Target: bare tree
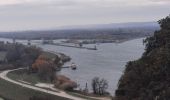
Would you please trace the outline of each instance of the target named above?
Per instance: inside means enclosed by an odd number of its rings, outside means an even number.
[[[93,92],[94,94],[103,95],[105,94],[108,87],[108,83],[107,80],[103,79],[98,78],[100,77],[96,77],[92,79],[92,86]]]

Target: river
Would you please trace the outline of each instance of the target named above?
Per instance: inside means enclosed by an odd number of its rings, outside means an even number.
[[[137,39],[125,42],[118,44],[113,43],[109,43],[97,45],[98,50],[94,51],[93,50],[79,49],[75,48],[65,47],[50,45],[38,45],[43,48],[54,51],[61,52],[71,57],[72,58],[71,62],[64,65],[66,66],[73,62],[77,64],[78,65],[78,69],[77,70],[65,69],[61,69],[63,70],[59,73],[67,76],[71,79],[75,81],[79,84],[80,84],[80,88],[84,89],[87,82],[89,89],[91,89],[91,81],[94,77],[98,77],[103,78],[107,80],[109,84],[109,88],[108,91],[113,94],[117,87],[118,80],[119,80],[125,68],[126,63],[129,61],[137,59],[141,56],[144,51],[143,39],[141,38],[142,39]],[[89,47],[95,45],[85,45]]]
[[[98,77],[103,78],[107,80],[109,85],[108,91],[113,95],[115,90],[117,89],[117,85],[120,78],[123,73],[125,66],[128,61],[134,60],[140,58],[142,54],[144,51],[143,38],[139,38],[141,39],[136,39],[117,44],[115,43],[109,43],[101,44],[97,45],[98,50],[90,50],[74,48],[58,46],[50,45],[45,45],[39,44],[37,40],[34,44],[46,50],[48,50],[56,52],[60,52],[65,54],[71,57],[72,59],[71,62],[64,64],[64,66],[70,65],[70,63],[73,62],[77,64],[78,68],[77,70],[66,69],[62,69],[58,74],[61,74],[66,76],[75,81],[79,84],[81,89],[85,88],[86,83],[88,84],[88,88],[89,88],[91,92],[91,81],[94,77]],[[12,40],[0,38],[1,41],[10,41]],[[26,41],[20,40],[15,40],[18,42],[26,43]],[[94,46],[95,45],[84,45],[88,47]]]

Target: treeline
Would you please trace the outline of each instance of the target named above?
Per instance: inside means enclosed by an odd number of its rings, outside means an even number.
[[[155,32],[153,36],[148,38],[144,40],[145,45],[146,43],[146,48],[144,53],[142,57],[139,59],[135,61],[130,61],[126,66],[126,67],[125,71],[118,84],[118,88],[116,92],[116,100],[169,100],[170,96],[170,16],[169,16],[157,22],[159,23],[161,28],[160,30]]]
[[[26,67],[28,67],[32,65],[32,64],[37,58],[40,54],[42,52],[41,49],[34,46],[25,46],[21,44],[15,43],[8,43],[0,42],[0,46],[1,58],[1,66],[0,68],[1,70],[11,68]],[[5,56],[2,56],[3,55]]]
[[[60,30],[56,30],[38,31],[32,31],[14,32],[1,32],[0,37],[10,38],[23,39],[43,39],[41,38],[48,39],[112,39],[110,40],[119,39],[129,39],[142,37],[151,36],[154,31],[158,29],[158,27],[150,27],[148,28],[144,27],[141,27],[137,28],[127,28],[107,29],[74,29]]]
[[[61,54],[61,58],[57,55],[50,53],[42,51],[41,49],[34,46],[26,46],[21,44],[15,43],[8,43],[0,42],[0,52],[1,56],[0,60],[1,60],[0,66],[0,70],[14,69],[19,68],[26,68],[22,70],[17,70],[18,74],[24,73],[29,75],[30,74],[38,76],[38,77],[41,81],[50,82],[56,85],[55,86],[55,87],[66,90],[73,90],[73,88],[77,87],[77,83],[76,83],[68,78],[64,76],[56,75],[57,71],[61,68],[64,63],[70,60],[67,56],[66,59],[64,54]]]

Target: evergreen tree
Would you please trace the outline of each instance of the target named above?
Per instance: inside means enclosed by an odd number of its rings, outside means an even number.
[[[118,88],[116,91],[116,98],[119,100],[169,100],[170,96],[170,16],[167,16],[167,17],[157,22],[160,24],[161,29],[157,31],[155,31],[154,36],[148,38],[144,40],[146,47],[145,51],[142,57],[138,60],[127,63],[125,71],[120,80],[118,84]]]

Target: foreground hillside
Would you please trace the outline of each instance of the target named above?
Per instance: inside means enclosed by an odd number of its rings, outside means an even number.
[[[116,92],[116,96],[117,100],[169,100],[170,96],[170,16],[169,16],[159,21],[159,23],[161,28],[158,32],[157,30],[152,37],[146,39],[144,42],[146,45],[146,49],[142,57],[139,59],[135,61],[130,61],[126,66],[126,68],[124,74],[121,78],[119,82],[117,91]]]

